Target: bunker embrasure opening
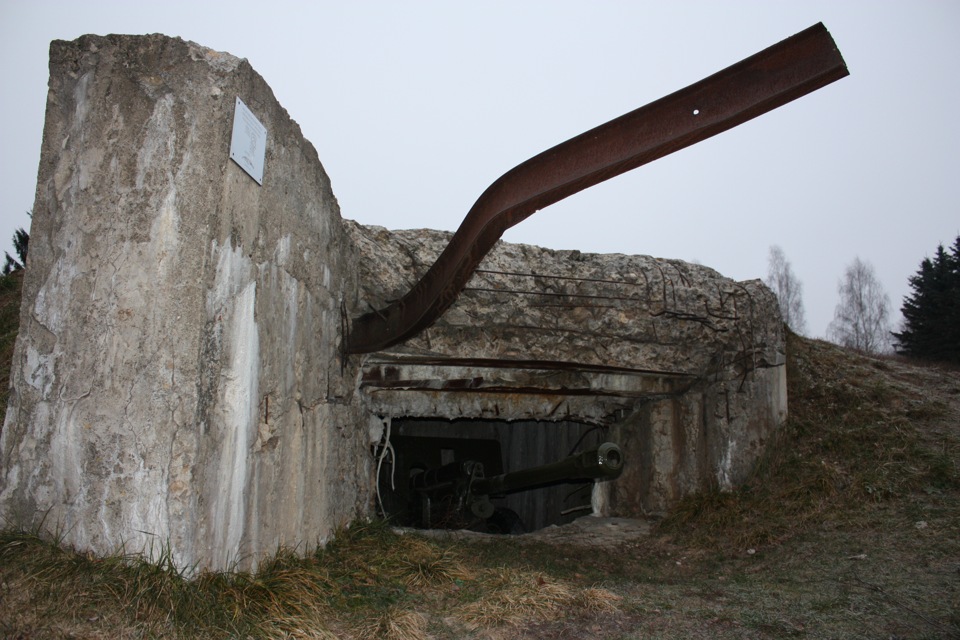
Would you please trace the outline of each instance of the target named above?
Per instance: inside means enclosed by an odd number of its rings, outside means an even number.
[[[468,420],[410,418],[393,420],[389,437],[382,440],[375,453],[378,460],[378,489],[381,513],[396,525],[420,528],[468,529],[490,533],[517,534],[563,524],[593,512],[598,483],[618,477],[624,460],[618,445],[608,441],[606,428],[575,422]]]

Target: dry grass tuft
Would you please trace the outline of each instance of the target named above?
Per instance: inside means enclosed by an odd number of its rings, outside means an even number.
[[[275,618],[263,621],[256,626],[256,637],[261,637],[270,640],[342,640],[343,636],[328,629],[322,619],[297,617]]]
[[[474,579],[474,573],[467,569],[457,555],[449,549],[440,549],[435,545],[420,539],[409,537],[404,544],[398,545],[399,557],[398,564],[401,570],[400,578],[405,585],[414,589],[419,589]]]
[[[579,592],[567,585],[541,573],[526,572],[512,569],[503,568],[492,571],[484,580],[483,598],[467,605],[459,616],[470,629],[508,625],[514,626],[527,622],[546,619],[577,609]]]
[[[370,621],[357,627],[355,631],[355,638],[374,638],[386,640],[425,640],[428,636],[426,632],[427,620],[422,614],[412,610],[403,610],[396,607],[392,607],[376,616]]]
[[[596,587],[590,587],[580,591],[577,599],[578,608],[585,612],[592,614],[603,613],[612,614],[619,612],[619,606],[623,599],[622,597],[604,588]]]

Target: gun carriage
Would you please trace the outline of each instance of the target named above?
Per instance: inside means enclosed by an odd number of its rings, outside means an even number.
[[[507,495],[562,483],[582,483],[619,477],[623,467],[623,457],[618,445],[607,442],[551,463],[504,473],[499,443],[493,440],[411,437],[397,436],[391,444],[394,455],[380,471],[379,488],[384,515],[400,525],[421,528],[464,528],[496,533],[523,533],[525,528],[518,515],[510,509],[497,503]]]

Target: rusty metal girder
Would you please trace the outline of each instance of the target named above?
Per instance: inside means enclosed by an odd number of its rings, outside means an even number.
[[[398,301],[354,319],[344,342],[346,354],[377,352],[410,338],[431,325],[454,302],[486,254],[507,229],[545,207],[582,190],[739,125],[848,75],[844,60],[822,22],[698,82],[549,149],[510,170],[488,187],[474,204],[450,242],[420,281]]]

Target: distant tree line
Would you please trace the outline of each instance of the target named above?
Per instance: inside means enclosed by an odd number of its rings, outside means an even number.
[[[847,266],[838,284],[839,299],[833,318],[827,329],[827,338],[839,345],[869,354],[896,352],[905,356],[934,361],[960,363],[960,235],[949,250],[940,245],[933,258],[924,258],[917,273],[908,280],[913,293],[905,298],[902,306],[903,324],[899,333],[890,330],[890,302],[870,263],[857,258]],[[768,275],[765,281],[777,297],[784,322],[795,332],[802,334],[805,330],[801,285],[779,246],[771,246],[769,256]]]
[[[906,297],[901,308],[904,319],[902,330],[893,334],[896,342],[896,351],[901,354],[922,359],[955,363],[960,363],[960,235],[948,251],[941,244],[932,259],[924,258],[916,275],[910,277],[909,282],[912,293]]]

